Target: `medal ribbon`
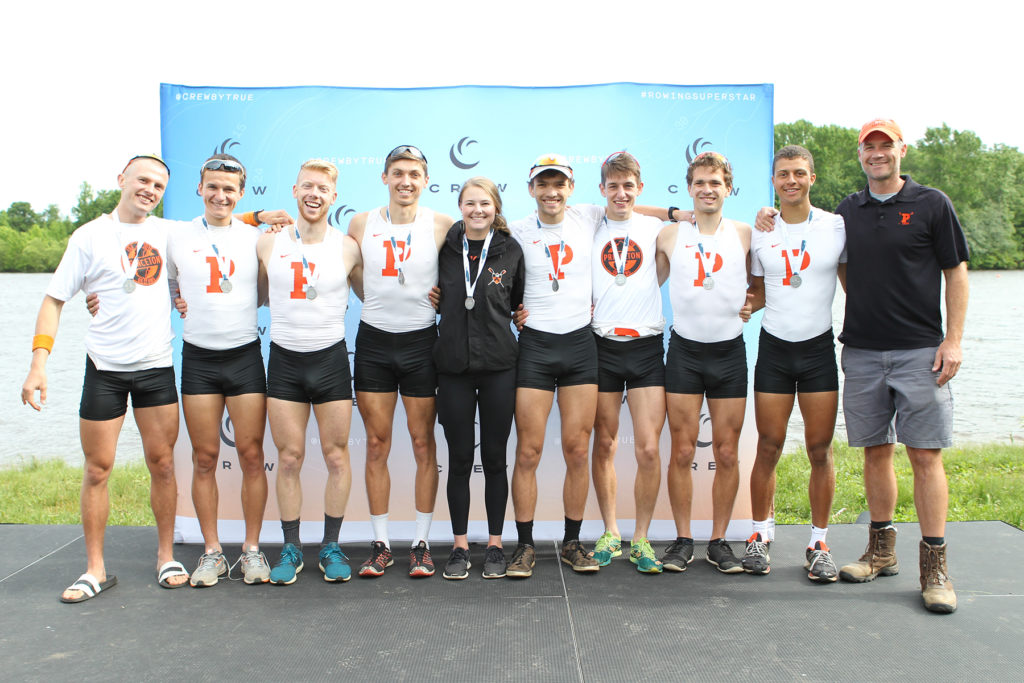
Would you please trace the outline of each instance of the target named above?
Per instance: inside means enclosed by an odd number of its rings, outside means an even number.
[[[397,266],[399,281],[404,283],[405,278],[403,268],[404,266],[405,254],[411,247],[412,228],[410,227],[405,243],[405,251],[399,252],[396,240],[392,233],[390,237],[390,242]],[[389,208],[386,208],[386,218],[389,225],[394,226],[391,222]]]
[[[776,214],[776,225],[780,230],[783,240],[784,254],[787,261],[791,254],[789,238],[789,233],[787,225],[781,218],[781,214]],[[791,275],[801,275],[803,258],[806,250],[806,238],[801,240],[800,249],[795,262],[790,264]],[[813,214],[813,209],[809,214],[806,221],[807,227],[807,233],[809,233],[811,228],[811,221]]]
[[[222,277],[222,282],[228,280],[228,271],[230,266],[229,259],[225,256],[221,256],[217,246],[213,241],[210,235],[210,228],[204,216],[202,220],[203,224],[206,229],[206,235],[209,243],[220,265],[220,270]]]
[[[562,261],[565,252],[564,229],[560,242],[557,263],[552,259],[546,237],[543,231],[539,218],[535,219],[544,246],[544,250],[550,264],[549,268],[553,268],[552,275],[553,281],[557,281],[558,277],[561,272]]]
[[[482,273],[491,241],[493,237],[494,231],[492,227],[485,239],[482,248],[479,259],[478,271],[475,279],[471,280],[469,260],[469,243],[465,231],[463,235],[463,247],[462,256],[464,268],[466,294],[467,298],[473,298],[476,286]]]
[[[294,231],[303,266],[303,275],[306,281],[303,291],[307,291],[311,287],[316,291],[316,283],[318,282],[319,272],[314,276],[306,258],[304,252],[302,240],[296,225]]]
[[[629,239],[628,234],[628,226],[627,228],[623,238],[623,244],[621,254],[616,247],[616,239],[612,234],[610,225],[606,215],[603,219],[605,226],[609,228],[610,244],[618,275],[624,275],[625,258],[628,252]],[[627,221],[626,225],[629,226]]]

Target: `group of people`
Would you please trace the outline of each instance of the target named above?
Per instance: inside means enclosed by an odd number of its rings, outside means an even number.
[[[402,396],[415,464],[416,532],[409,553],[409,576],[426,577],[436,572],[428,539],[439,479],[432,425],[439,420],[448,445],[447,497],[455,544],[442,572],[445,579],[466,579],[472,566],[467,532],[477,413],[488,535],[482,577],[531,577],[536,561],[533,524],[547,421],[557,395],[564,463],[562,562],[578,572],[595,572],[623,553],[616,508],[615,452],[624,390],[635,435],[635,524],[628,557],[640,573],[683,572],[694,558],[691,528],[692,470],[705,399],[713,428],[712,534],[705,558],[723,573],[769,573],[775,472],[795,398],[804,416],[812,514],[805,567],[812,582],[865,581],[899,572],[895,553],[893,443],[904,442],[915,471],[915,499],[921,524],[921,587],[927,609],[951,613],[957,602],[946,566],[944,531],[947,489],[940,449],[951,444],[952,402],[947,382],[958,371],[967,293],[967,244],[948,197],[899,174],[906,148],[895,122],[877,119],[862,127],[858,150],[868,187],[842,201],[835,215],[810,206],[814,159],[804,147],[786,146],[773,157],[772,178],[781,209],[764,208],[752,227],[722,215],[734,178],[728,159],[716,152],[701,153],[686,168],[693,211],[637,205],[643,186],[639,161],[626,151],[611,154],[601,165],[601,205],[570,205],[574,170],[561,154],[541,155],[528,172],[528,191],[538,208],[525,219],[507,222],[496,184],[480,176],[465,181],[459,194],[460,221],[419,206],[428,178],[426,157],[417,147],[402,144],[387,155],[383,175],[389,204],[353,217],[346,234],[327,224],[336,193],[337,168],[317,158],[303,164],[293,189],[298,211],[294,221],[283,211],[232,214],[245,189],[245,168],[231,155],[216,154],[201,166],[199,188],[205,214],[188,224],[150,217],[170,179],[167,166],[155,154],[133,157],[118,179],[122,194],[116,210],[76,230],[40,309],[23,400],[38,408],[46,393],[45,367],[63,304],[80,290],[99,296],[86,342],[87,366],[80,412],[85,471],[81,498],[88,570],[60,596],[65,602],[83,602],[116,583],[103,564],[103,534],[109,505],[106,486],[129,393],[152,478],[152,501],[158,529],[157,579],[162,587],[211,586],[231,570],[217,535],[219,424],[225,406],[233,424],[241,469],[245,541],[238,561],[245,583],[292,584],[305,565],[299,533],[305,434],[312,406],[327,470],[318,566],[326,581],[348,581],[353,571],[338,541],[352,482],[348,441],[354,392],[367,435],[365,481],[374,539],[359,576],[378,577],[394,562],[388,530],[389,458],[397,399]],[[865,447],[865,486],[871,514],[868,548],[858,562],[837,569],[826,541],[835,483],[831,447],[839,398],[831,310],[837,280],[847,291],[844,405],[850,444]],[[181,399],[193,451],[192,495],[206,548],[192,574],[171,556],[176,491],[172,455],[179,419],[170,348],[172,299],[183,320]],[[750,483],[754,528],[741,558],[724,539],[740,484],[738,445],[749,387],[743,325],[760,308],[765,308],[753,380],[758,443]],[[262,446],[266,417],[279,455],[276,490],[284,544],[273,568],[257,545],[268,493]],[[663,473],[658,443],[667,417],[672,438],[666,485],[678,537],[658,556],[647,537]],[[511,489],[518,543],[507,557],[501,536],[510,488],[505,455],[514,417],[517,437]],[[580,531],[592,479],[605,529],[591,551],[580,541]],[[351,289],[363,302],[351,377],[344,320]],[[256,326],[256,308],[270,302],[270,355],[264,372]],[[666,280],[674,320],[666,353],[660,288]],[[940,310],[940,271],[946,279],[946,333]]]

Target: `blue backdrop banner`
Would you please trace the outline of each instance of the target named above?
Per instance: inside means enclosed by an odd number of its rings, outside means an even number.
[[[527,192],[527,173],[537,155],[554,152],[568,156],[575,173],[575,190],[570,203],[604,203],[598,190],[601,163],[610,153],[628,149],[641,163],[645,188],[638,203],[689,208],[693,205],[686,191],[685,172],[689,161],[701,151],[716,150],[730,159],[735,175],[733,195],[725,204],[725,215],[751,224],[758,207],[771,204],[770,166],[773,149],[773,88],[771,84],[690,86],[619,83],[615,84],[544,88],[487,86],[399,89],[316,87],[238,88],[161,84],[162,153],[172,173],[165,199],[165,217],[187,220],[203,212],[196,191],[201,163],[212,153],[227,152],[239,158],[248,170],[246,193],[238,210],[285,209],[294,215],[295,205],[291,192],[300,164],[314,156],[333,162],[339,168],[338,198],[330,213],[330,224],[344,231],[352,215],[386,204],[389,195],[380,178],[388,151],[400,144],[417,145],[428,157],[429,184],[420,203],[458,218],[457,193],[463,180],[481,174],[495,181],[502,192],[505,216],[514,221],[536,209]],[[346,322],[351,344],[361,308],[353,295]],[[748,357],[756,347],[757,323],[747,324]],[[260,326],[266,356],[268,312],[261,309]],[[399,436],[405,419],[396,418],[396,449],[405,443]],[[438,430],[439,464],[445,465],[443,438]],[[362,448],[353,447],[353,468],[362,461]],[[353,503],[362,480],[354,470]],[[663,297],[667,320],[672,320],[667,295]]]

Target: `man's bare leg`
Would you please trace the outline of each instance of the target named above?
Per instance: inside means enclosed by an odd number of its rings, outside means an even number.
[[[182,395],[183,412],[192,446],[193,473],[191,487],[192,500],[204,540],[206,553],[222,550],[217,530],[219,494],[216,478],[216,470],[220,453],[220,422],[224,409],[224,397],[220,394],[202,394],[198,395]]]
[[[273,398],[267,398],[267,407],[272,437],[278,452],[278,469],[276,481],[276,493],[280,518],[287,521],[299,519],[301,512],[302,496],[300,475],[305,453],[305,437],[310,411],[309,403],[289,401]]]
[[[636,524],[633,539],[647,538],[649,529],[661,484],[661,466],[659,441],[666,417],[666,405],[664,387],[643,387],[629,390],[627,394],[627,400],[633,423],[634,431],[635,453],[637,460],[637,471],[634,488]]]
[[[178,403],[132,410],[141,435],[144,454],[151,478],[150,498],[158,533],[157,568],[173,559],[173,530],[177,499],[177,489],[175,476],[173,447],[178,434],[179,418]],[[168,582],[173,585],[182,584],[188,581],[188,575],[169,577]]]
[[[242,471],[241,501],[245,525],[245,549],[257,549],[268,496],[268,487],[263,446],[266,424],[266,396],[258,393],[226,397],[227,409],[234,428],[235,445]]]
[[[703,394],[692,394],[666,393],[667,414],[671,437],[671,450],[667,481],[669,497],[678,537],[692,537],[691,528],[692,500],[693,496],[692,481],[692,469],[699,432],[701,409],[703,405]]]
[[[342,400],[313,405],[313,410],[316,417],[323,454],[328,473],[324,497],[324,506],[325,514],[334,517],[344,517],[350,492],[352,477],[348,442],[351,420],[352,400]]]
[[[517,434],[516,460],[512,478],[512,493],[515,521],[520,522],[533,522],[537,499],[536,471],[543,452],[547,420],[553,404],[554,392],[529,388],[517,388],[515,418]]]
[[[596,415],[594,423],[594,439],[592,457],[592,476],[596,496],[604,524],[605,532],[611,534],[614,538],[622,539],[617,523],[616,509],[617,477],[614,465],[618,442],[619,418],[621,410],[622,392],[598,392]]]
[[[712,445],[715,461],[715,474],[712,489],[713,522],[712,539],[724,538],[730,521],[739,483],[738,450],[739,436],[744,417],[746,398],[730,398],[728,399],[709,399],[708,404],[712,425]]]
[[[418,513],[432,513],[435,507],[439,478],[436,454],[436,442],[434,434],[434,428],[436,420],[436,403],[434,397],[412,397],[402,396],[407,418],[407,423],[416,464],[415,487],[415,508]]]
[[[382,515],[387,513],[389,508],[390,480],[388,465],[388,458],[391,448],[394,413],[397,402],[397,392],[356,392],[358,409],[365,427],[367,437],[365,479],[370,515]]]
[[[598,392],[596,383],[558,387],[558,403],[561,421],[562,450],[566,466],[566,473],[563,485],[563,504],[566,518],[577,520],[583,520],[587,496],[589,492],[589,483],[588,459],[590,438],[594,423]]]
[[[97,421],[80,419],[80,436],[85,460],[80,498],[82,523],[87,555],[87,566],[86,571],[102,583],[106,578],[103,550],[105,530],[109,512],[108,480],[114,464],[117,440],[124,420],[124,415],[111,420]],[[83,596],[83,591],[67,589],[61,596],[66,599],[76,599]]]

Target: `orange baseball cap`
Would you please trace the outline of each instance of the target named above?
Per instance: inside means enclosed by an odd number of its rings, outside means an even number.
[[[900,141],[904,138],[900,127],[891,119],[875,119],[862,126],[858,140],[858,144],[862,143],[870,133],[877,131],[881,132],[894,141]]]

